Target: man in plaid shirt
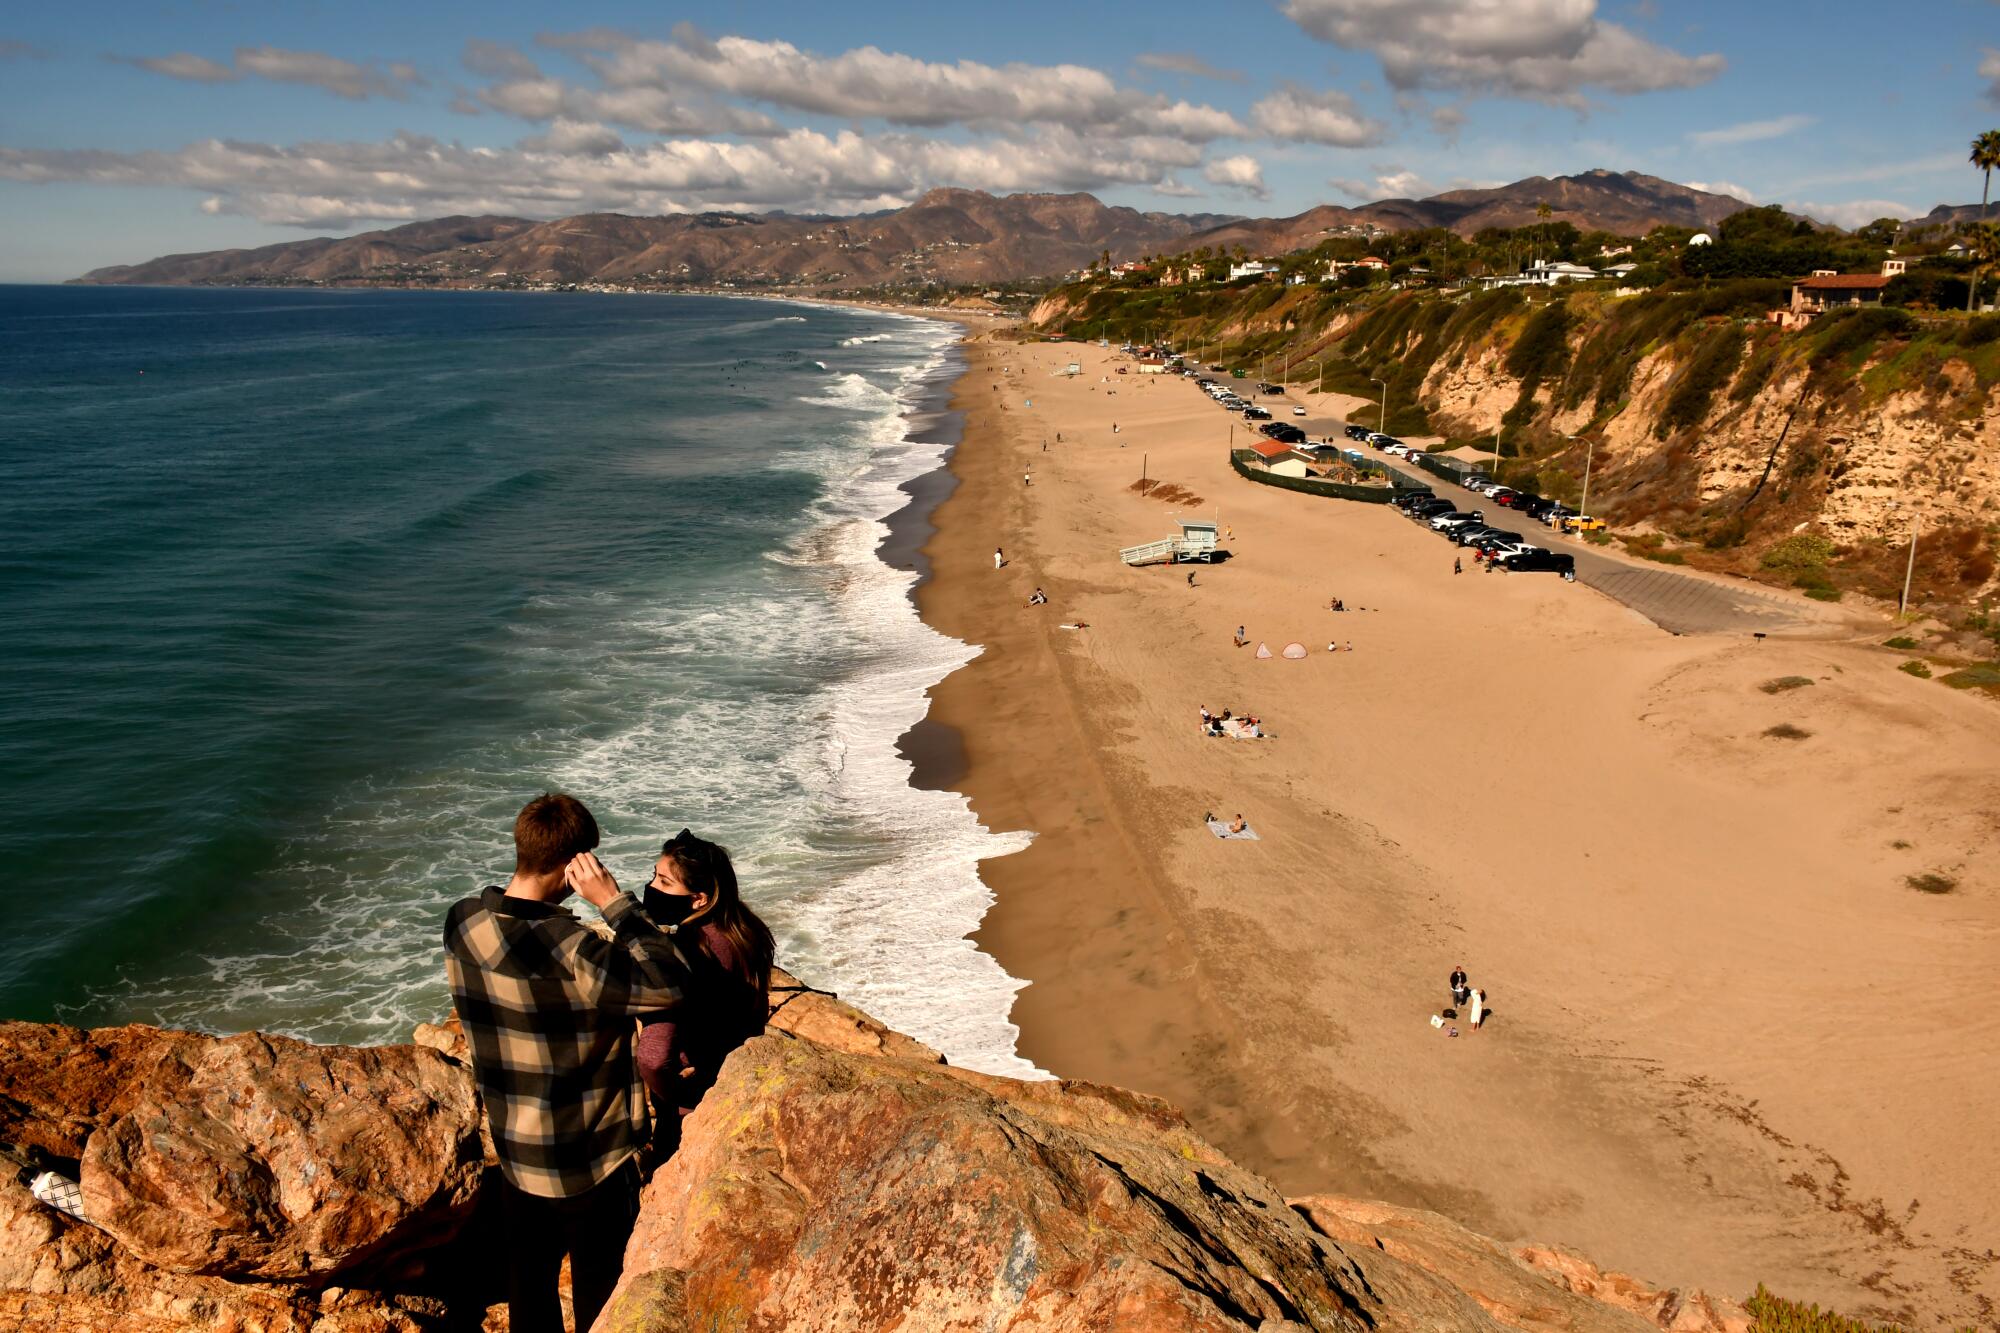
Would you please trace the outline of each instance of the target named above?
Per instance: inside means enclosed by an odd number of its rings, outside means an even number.
[[[638,1151],[647,1138],[647,1099],[633,1059],[636,1014],[676,1010],[683,1002],[690,974],[671,937],[655,926],[591,853],[600,838],[594,818],[581,803],[566,795],[542,795],[522,809],[515,825],[516,866],[506,888],[492,886],[450,908],[444,928],[446,971],[501,1165],[508,1249],[510,1326],[514,1333],[563,1333],[557,1289],[562,1256],[570,1258],[576,1329],[588,1329],[615,1286],[638,1207]],[[608,940],[556,904],[573,891],[597,908],[611,931]]]

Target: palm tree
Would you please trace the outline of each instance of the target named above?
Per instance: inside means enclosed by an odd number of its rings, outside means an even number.
[[[1990,130],[1977,135],[1972,141],[1969,162],[1984,173],[1980,221],[1983,225],[1989,221],[1990,183],[1993,170],[2000,165],[2000,130]],[[1967,313],[1974,309],[1979,274],[1976,270],[1968,291]]]
[[[1551,206],[1545,201],[1538,201],[1535,212],[1538,220],[1538,234],[1537,255],[1539,259],[1539,246],[1547,241],[1547,222],[1553,213]]]

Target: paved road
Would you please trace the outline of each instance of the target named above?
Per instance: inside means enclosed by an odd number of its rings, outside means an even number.
[[[1681,572],[1630,557],[1614,555],[1558,533],[1536,534],[1538,543],[1575,554],[1578,580],[1643,615],[1673,634],[1765,634],[1801,636],[1840,633],[1847,619],[1833,609],[1759,588]],[[1297,424],[1314,438],[1329,437],[1345,447],[1351,445],[1445,497],[1492,513],[1496,507],[1450,482],[1349,441],[1344,434],[1346,422],[1327,415],[1296,417],[1276,404],[1291,400],[1270,398],[1276,418]],[[1524,517],[1523,524],[1540,528]]]

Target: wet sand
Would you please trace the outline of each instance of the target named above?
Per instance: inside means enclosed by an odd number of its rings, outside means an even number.
[[[930,728],[905,740],[927,780],[963,790],[990,827],[1035,831],[1032,848],[981,868],[998,901],[977,938],[1028,986],[1016,1006],[1023,1055],[1061,1076],[1120,1083],[1174,1099],[1217,1144],[1294,1195],[1328,1189],[1432,1207],[1493,1235],[1565,1244],[1651,1279],[1743,1295],[1760,1280],[1784,1293],[1926,1325],[1996,1317],[1999,1153],[1989,1127],[2000,1096],[2000,1008],[1978,998],[2000,955],[2000,885],[1984,852],[2000,828],[2000,708],[1911,677],[1871,640],[1674,637],[1589,589],[1547,577],[1449,573],[1454,549],[1389,511],[1255,486],[1227,467],[1228,418],[1185,380],[1112,374],[1110,353],[1069,345],[1018,345],[975,333],[954,402],[966,420],[917,601],[928,621],[986,651],[934,690]],[[1125,568],[1116,549],[1171,534],[1176,517],[1220,517],[1231,559],[1215,566]],[[1452,1038],[1428,1024],[1455,963],[1490,993],[1492,1022]],[[1259,713],[1273,739],[1243,743],[1198,735],[1197,706]],[[1200,823],[1203,813],[1246,814],[1261,842],[1217,841]],[[1203,498],[1177,506],[1131,491],[1144,469]],[[1919,894],[1905,879],[1934,870],[1958,881],[1951,894]],[[1258,641],[1307,647],[1304,661],[1254,658]],[[1770,695],[1759,684],[1788,674],[1814,684]]]

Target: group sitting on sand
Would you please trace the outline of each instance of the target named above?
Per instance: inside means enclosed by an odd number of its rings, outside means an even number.
[[[1231,710],[1225,709],[1219,714],[1213,714],[1205,705],[1200,708],[1202,734],[1210,737],[1231,736],[1241,739],[1262,739],[1261,718],[1246,714],[1240,717],[1233,716]]]
[[[512,878],[452,905],[443,924],[446,975],[500,1166],[501,1229],[511,1329],[562,1330],[558,1275],[569,1257],[576,1328],[590,1328],[613,1291],[637,1214],[642,1177],[678,1149],[682,1119],[699,1103],[729,1052],[765,1029],[775,947],[771,931],[741,899],[728,851],[683,828],[648,867],[642,899],[622,889],[595,855],[599,829],[587,807],[571,796],[548,793],[529,802],[515,820]],[[599,911],[602,927],[589,926],[559,904],[573,892]]]

